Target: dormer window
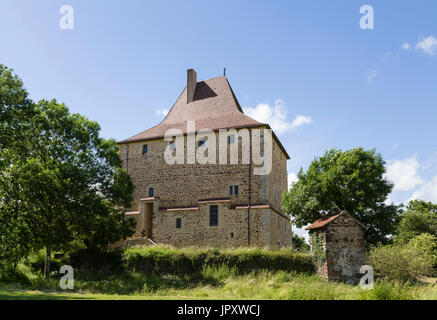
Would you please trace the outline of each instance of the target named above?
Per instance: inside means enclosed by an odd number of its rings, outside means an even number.
[[[234,144],[235,142],[235,135],[232,135],[228,136],[228,144]]]
[[[176,150],[176,142],[172,142],[168,145],[170,145],[171,150]]]
[[[200,147],[204,145],[205,143],[205,139],[202,139],[198,141],[198,147]]]
[[[142,146],[142,154],[145,155],[149,153],[149,148],[148,144],[146,144]]]

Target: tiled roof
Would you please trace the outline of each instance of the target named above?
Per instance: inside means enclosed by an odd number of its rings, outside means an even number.
[[[322,228],[329,224],[329,223],[333,221],[342,215],[345,214],[349,215],[352,218],[359,224],[362,226],[364,225],[358,221],[358,220],[354,218],[346,211],[343,211],[338,214],[333,216],[322,218],[318,220],[306,228],[306,230],[312,230]]]
[[[124,143],[157,139],[163,137],[168,129],[180,129],[185,135],[187,132],[187,120],[195,121],[196,131],[197,132],[203,129],[210,129],[216,131],[220,129],[259,127],[264,126],[271,128],[268,124],[261,123],[244,114],[226,77],[223,76],[203,81],[197,83],[194,96],[193,102],[187,103],[187,88],[186,86],[178,99],[162,122],[151,128],[118,143]],[[285,154],[289,158],[288,154],[281,144],[273,132],[274,137]]]

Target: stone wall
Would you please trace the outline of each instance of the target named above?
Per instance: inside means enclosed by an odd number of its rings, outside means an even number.
[[[321,276],[329,280],[354,284],[358,283],[362,276],[359,272],[361,266],[366,264],[366,251],[364,237],[364,231],[361,225],[348,214],[344,214],[339,217],[320,230],[311,231],[311,238],[314,237],[315,232],[322,232],[324,235],[323,246],[326,257],[326,262],[320,267],[318,271]]]
[[[156,242],[181,246],[189,245],[208,246],[247,246],[247,208],[249,198],[252,205],[266,204],[272,208],[251,209],[251,245],[266,246],[291,246],[291,226],[288,219],[281,212],[281,194],[287,190],[287,157],[273,138],[273,155],[272,172],[266,176],[255,175],[249,165],[241,163],[243,149],[239,143],[239,164],[218,164],[219,151],[217,146],[217,164],[179,164],[169,165],[164,160],[164,152],[169,143],[162,138],[153,140],[120,144],[120,154],[124,166],[132,177],[135,186],[133,207],[129,209],[129,216],[134,217],[138,222],[136,237],[144,236],[144,218],[141,214],[141,199],[149,198],[149,188],[153,188],[156,199],[153,220],[153,238]],[[206,204],[200,204],[199,200],[228,199],[225,204],[220,204],[220,219],[224,219],[218,227],[209,227],[209,212]],[[229,195],[229,185],[239,185],[239,196]],[[182,229],[175,229],[175,220],[178,214],[182,219]],[[148,154],[142,154],[142,147],[148,145]],[[250,176],[251,191],[249,196],[249,174]],[[199,209],[191,210],[183,210],[187,207]],[[231,208],[240,206],[239,210]],[[231,149],[228,145],[228,156]],[[216,138],[218,142],[218,132]]]
[[[229,202],[206,202],[199,204],[198,208],[176,209],[168,209],[158,210],[153,216],[153,239],[156,243],[170,245],[177,247],[193,246],[204,247],[248,247],[248,213],[247,209],[240,209],[232,208]],[[287,218],[283,216],[271,209],[257,209],[251,208],[250,213],[250,246],[267,247],[278,247],[291,246],[291,228]],[[209,207],[212,205],[218,205],[218,226],[210,226],[209,219]],[[137,220],[139,226],[144,219],[142,212],[129,215]],[[176,219],[181,218],[181,228],[176,228]],[[133,238],[142,236],[140,230]],[[280,224],[279,229],[277,222],[279,218]]]
[[[168,207],[191,206],[196,205],[200,199],[205,199],[229,197],[229,186],[234,183],[239,185],[239,196],[231,196],[231,203],[236,204],[247,204],[249,200],[248,188],[249,174],[251,182],[251,204],[268,203],[277,211],[281,211],[281,194],[287,190],[287,163],[286,157],[275,140],[273,140],[273,160],[271,173],[266,176],[253,175],[253,166],[249,172],[249,165],[241,163],[242,148],[240,143],[239,154],[240,164],[218,164],[218,146],[216,151],[217,157],[217,164],[179,164],[169,165],[164,160],[164,151],[170,142],[158,139],[141,142],[134,142],[127,144],[120,144],[120,154],[124,166],[128,171],[132,178],[136,187],[134,193],[134,205],[131,211],[139,210],[139,200],[148,197],[148,188],[154,188],[154,195],[160,198],[160,207]],[[142,147],[146,143],[149,148],[148,154],[142,155]],[[275,200],[274,189],[277,195]]]

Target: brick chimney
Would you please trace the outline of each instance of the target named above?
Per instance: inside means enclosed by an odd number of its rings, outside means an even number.
[[[197,83],[197,74],[194,69],[188,69],[187,72],[187,103],[189,103],[193,101],[196,87]]]

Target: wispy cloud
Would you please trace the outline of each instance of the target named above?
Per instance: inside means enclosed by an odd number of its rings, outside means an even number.
[[[289,131],[295,130],[299,127],[312,123],[313,119],[309,116],[297,115],[295,119],[290,122],[287,118],[287,108],[285,103],[282,99],[277,99],[273,105],[266,104],[262,103],[253,108],[248,107],[244,107],[244,112],[249,116],[260,122],[269,124],[275,132],[281,135]]]
[[[429,36],[420,40],[419,40],[416,46],[416,50],[418,50],[423,52],[426,54],[431,56],[436,54],[437,52],[437,40],[436,38],[432,36]]]
[[[429,201],[435,203],[437,203],[437,175],[432,178],[432,180],[425,183],[413,194],[410,200],[420,200]]]
[[[369,84],[373,83],[374,80],[378,73],[378,70],[376,68],[369,70],[367,73],[367,83]]]
[[[156,115],[159,116],[164,116],[164,117],[168,114],[169,110],[167,109],[159,109],[157,110],[156,111]]]
[[[404,42],[401,46],[402,50],[406,50],[406,51],[411,49],[411,45],[407,42]]]
[[[398,49],[393,52],[386,52],[380,59],[378,63],[376,63],[374,67],[367,71],[366,78],[369,85],[373,83],[385,63],[394,59],[398,59],[400,51],[410,51],[413,49],[413,45],[408,42],[405,42],[400,45],[400,49]],[[426,54],[431,56],[437,54],[437,39],[431,35],[425,38],[421,38],[414,47],[416,51],[420,51]]]

